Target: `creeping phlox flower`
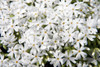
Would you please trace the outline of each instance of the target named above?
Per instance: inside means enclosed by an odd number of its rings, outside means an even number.
[[[0,37],[0,67],[44,67],[47,62],[48,62],[55,67],[81,67],[96,66],[100,67],[100,47],[99,49],[100,43],[100,35],[99,37],[100,29],[100,0],[0,0]]]

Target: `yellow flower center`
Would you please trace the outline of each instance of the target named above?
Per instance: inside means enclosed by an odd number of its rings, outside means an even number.
[[[73,24],[73,22],[70,23]]]
[[[32,45],[35,46],[35,44]]]
[[[74,10],[74,8],[71,9]]]
[[[35,15],[38,15],[36,12]]]
[[[0,8],[1,11],[3,9],[1,8]]]
[[[44,42],[41,42],[41,44],[44,44]]]
[[[26,51],[23,50],[22,52],[24,53]]]
[[[16,13],[19,14],[19,12]]]
[[[1,63],[3,63],[3,60],[1,60]]]
[[[12,50],[13,52],[13,49]]]
[[[11,44],[11,42],[8,43]]]
[[[43,33],[48,33],[46,31]]]
[[[79,10],[82,12],[82,9]]]
[[[20,7],[23,8],[24,8],[24,6]]]
[[[54,42],[57,43],[56,39]]]
[[[59,60],[59,58],[56,59]]]
[[[88,27],[88,29],[91,29],[91,27]]]
[[[61,28],[60,31],[63,31]]]
[[[15,62],[18,63],[18,61]]]
[[[68,5],[65,6],[68,7]]]
[[[87,34],[84,35],[87,36]]]
[[[61,23],[64,25],[65,23],[66,22]]]
[[[79,40],[80,39],[77,39],[77,43]]]
[[[21,26],[24,27],[24,24]]]
[[[36,56],[35,56],[36,58],[38,57]]]
[[[67,59],[69,60],[71,58],[68,57]]]
[[[78,52],[80,53],[82,51],[79,50]]]
[[[39,26],[39,24],[36,25]]]
[[[78,24],[78,22],[75,23]]]
[[[51,24],[51,22],[48,23]]]
[[[13,27],[13,25],[10,26]]]
[[[69,34],[69,37],[71,37],[71,34]]]

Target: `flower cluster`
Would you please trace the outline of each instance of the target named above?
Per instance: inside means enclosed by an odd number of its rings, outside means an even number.
[[[98,67],[100,66],[100,35],[100,1],[98,0],[0,0],[0,31],[1,35],[0,40],[0,47],[2,47],[0,50],[0,67],[44,67],[47,62],[50,62],[51,65],[52,63],[54,67],[76,67],[84,67],[93,66],[93,67],[98,65]],[[4,51],[1,49],[4,49],[6,50],[6,52],[2,52]]]

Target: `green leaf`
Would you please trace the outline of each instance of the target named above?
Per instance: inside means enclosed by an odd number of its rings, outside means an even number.
[[[2,46],[1,42],[0,45],[1,46]]]
[[[71,4],[75,3],[76,1],[77,0],[72,0]]]
[[[47,62],[47,60],[46,62],[47,56],[45,55],[43,55],[43,60],[42,60],[44,64]]]
[[[79,0],[79,2],[83,2],[83,0]]]
[[[10,14],[10,17],[14,17],[15,15],[14,14]]]
[[[30,22],[32,22],[32,20],[27,20]]]
[[[25,3],[29,6],[31,6],[32,3]]]
[[[30,50],[32,49],[28,49],[27,51],[26,49],[26,52],[30,53]]]
[[[42,25],[43,29],[44,28],[48,25]]]
[[[60,67],[65,67],[67,65],[65,64],[64,64]]]
[[[4,49],[8,49],[7,48],[4,44],[3,47]]]

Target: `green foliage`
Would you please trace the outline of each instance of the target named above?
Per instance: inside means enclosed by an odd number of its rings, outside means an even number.
[[[43,29],[44,28],[48,25],[42,25]]]
[[[83,2],[83,0],[79,0],[79,2]]]
[[[76,1],[77,0],[72,0],[71,4],[75,3]]]
[[[28,20],[28,22],[32,22],[32,20]]]
[[[10,14],[10,17],[14,17],[15,15],[14,14]]]
[[[29,6],[31,6],[33,4],[31,3],[25,3]]]

